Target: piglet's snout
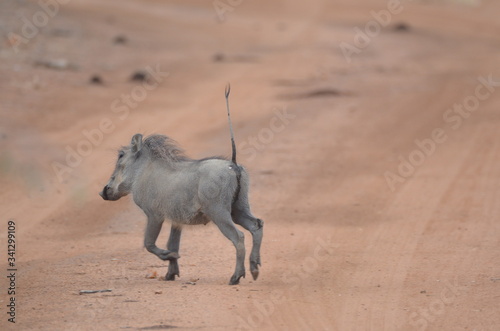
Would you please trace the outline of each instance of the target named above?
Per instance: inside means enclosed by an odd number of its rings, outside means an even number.
[[[109,187],[106,185],[103,189],[99,194],[104,200],[109,200],[108,196],[107,191]]]

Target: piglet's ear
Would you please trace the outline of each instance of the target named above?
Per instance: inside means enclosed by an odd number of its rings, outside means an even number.
[[[140,151],[142,147],[143,143],[143,135],[141,134],[136,134],[132,137],[131,146],[131,150],[134,154]]]

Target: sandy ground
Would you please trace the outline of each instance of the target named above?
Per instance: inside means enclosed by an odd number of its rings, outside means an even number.
[[[500,66],[500,4],[496,1],[405,1],[393,8],[385,1],[218,1],[219,14],[210,1],[75,0],[43,9],[36,1],[3,1],[0,7],[0,147],[1,268],[0,321],[1,330],[65,330],[175,329],[237,330],[500,330],[500,222]],[[234,269],[234,247],[212,224],[185,229],[180,252],[181,277],[173,283],[145,278],[149,274],[165,275],[168,265],[141,247],[145,218],[129,196],[111,204],[97,196],[113,170],[117,147],[128,143],[135,132],[166,134],[176,139],[193,158],[231,154],[223,94],[226,81],[232,84],[231,102],[240,162],[251,172],[251,202],[254,214],[265,221],[261,276],[256,282],[249,275],[236,286],[226,285]],[[15,223],[15,295],[8,295],[7,235],[9,219]],[[129,81],[132,73],[146,68],[155,73],[145,82]],[[8,322],[10,297],[16,298],[15,324]],[[79,290],[109,289],[113,292],[79,295]],[[166,226],[158,244],[166,242],[169,230]],[[98,75],[103,84],[90,84],[92,75]],[[247,253],[252,241],[246,232]]]

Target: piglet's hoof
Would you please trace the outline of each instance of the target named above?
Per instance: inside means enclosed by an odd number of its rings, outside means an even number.
[[[175,260],[181,257],[179,255],[177,252],[164,251],[158,255],[160,259],[165,260]]]

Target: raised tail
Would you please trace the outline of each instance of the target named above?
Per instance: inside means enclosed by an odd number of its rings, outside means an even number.
[[[234,165],[234,170],[236,174],[237,184],[236,190],[233,197],[232,203],[234,204],[237,200],[238,199],[241,187],[241,171],[242,171],[236,160],[236,147],[234,139],[234,135],[230,115],[229,103],[228,99],[230,92],[230,84],[228,83],[225,90],[225,94],[227,111],[229,125],[231,138],[232,152],[232,162]]]
[[[234,138],[234,134],[231,120],[230,115],[229,102],[228,100],[230,92],[230,84],[228,83],[225,90],[225,94],[227,111],[229,126],[231,138],[232,152],[232,161],[237,167],[236,154],[236,147]]]

